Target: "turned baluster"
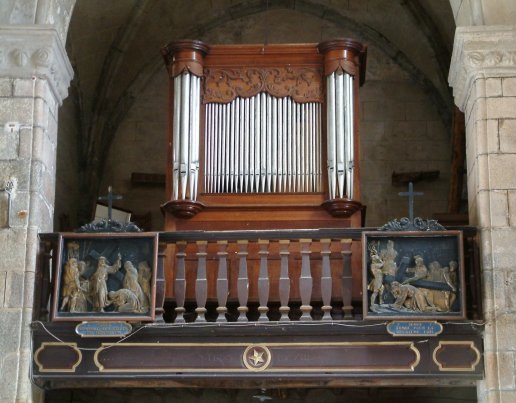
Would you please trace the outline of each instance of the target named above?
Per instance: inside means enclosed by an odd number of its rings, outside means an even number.
[[[176,257],[174,290],[176,302],[176,309],[175,307],[176,316],[175,323],[184,323],[185,321],[184,317],[185,309],[184,305],[185,301],[186,285],[185,268],[186,246],[186,242],[182,241],[176,242]]]
[[[248,302],[249,284],[247,270],[247,257],[248,253],[247,250],[248,240],[237,241],[239,248],[237,254],[239,257],[239,268],[237,284],[238,301],[240,306],[237,308],[239,312],[239,316],[237,321],[242,322],[248,321],[246,314],[248,310],[247,304]]]
[[[267,321],[269,320],[267,316],[268,309],[267,305],[268,303],[270,283],[269,284],[268,265],[267,259],[269,254],[268,248],[269,242],[268,240],[260,240],[258,241],[260,248],[259,254],[260,256],[260,269],[258,281],[259,305],[258,310],[260,314],[258,321]]]
[[[353,308],[351,303],[352,299],[352,274],[351,259],[352,253],[351,249],[352,241],[351,239],[342,239],[341,242],[342,249],[341,253],[343,257],[343,264],[342,287],[342,297],[343,303],[344,319],[352,319],[352,312]]]
[[[280,306],[279,310],[281,314],[280,321],[289,321],[289,316],[288,316],[290,309],[288,305],[290,293],[290,282],[288,265],[289,253],[290,255],[289,248],[290,240],[279,240],[280,249],[280,253],[281,265],[280,271],[279,286]]]
[[[196,241],[198,251],[196,253],[198,266],[197,267],[197,274],[195,288],[195,292],[197,307],[194,311],[197,313],[196,322],[206,322],[205,315],[207,310],[205,307],[207,299],[207,284],[206,267],[207,245],[207,241]]]
[[[227,305],[228,289],[227,264],[227,241],[219,241],[217,242],[219,249],[217,253],[218,259],[217,289],[217,296],[218,306],[217,308],[218,316],[216,320],[218,322],[227,322],[226,314],[227,310],[226,303]]]
[[[308,321],[312,320],[310,313],[312,310],[312,306],[310,305],[312,292],[313,281],[310,268],[310,256],[311,252],[310,248],[311,244],[311,239],[300,239],[301,253],[301,273],[299,281],[299,285],[301,301],[302,304],[300,308],[302,312],[300,319],[302,321]]]
[[[330,260],[331,248],[330,250],[331,243],[331,239],[321,239],[322,270],[321,277],[321,293],[323,305],[322,308],[324,314],[322,320],[332,320],[331,311],[332,307],[331,304],[332,282]]]

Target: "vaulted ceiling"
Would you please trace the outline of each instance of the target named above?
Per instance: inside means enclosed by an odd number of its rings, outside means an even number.
[[[75,73],[71,92],[78,110],[81,144],[79,154],[82,188],[95,189],[111,142],[118,126],[146,84],[160,69],[164,69],[159,50],[168,41],[185,38],[198,39],[213,43],[286,42],[319,42],[333,37],[334,27],[344,28],[352,36],[381,50],[390,61],[396,64],[424,89],[437,108],[445,124],[449,124],[452,100],[447,83],[447,77],[455,25],[449,0],[184,0],[77,0],[71,21],[67,44],[69,54]],[[292,15],[299,15],[310,21],[310,28],[297,25],[296,19],[288,19]],[[375,66],[369,66],[369,75],[374,75]]]

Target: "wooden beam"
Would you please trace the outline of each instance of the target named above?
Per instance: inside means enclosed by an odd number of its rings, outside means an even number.
[[[430,181],[439,178],[440,172],[439,170],[427,171],[410,172],[400,173],[392,172],[392,185],[406,185],[411,182],[414,183],[426,180],[426,181]]]
[[[455,106],[453,114],[452,135],[452,157],[450,173],[450,179],[448,199],[448,213],[459,213],[461,205],[464,174],[465,152],[465,125],[464,114]]]

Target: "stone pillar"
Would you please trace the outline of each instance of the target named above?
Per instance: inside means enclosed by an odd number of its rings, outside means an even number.
[[[59,105],[66,96],[73,72],[64,48],[65,32],[52,25],[0,25],[0,251],[0,402],[26,402],[40,399],[36,390],[32,390],[29,378],[30,352],[30,326],[32,313],[35,261],[38,245],[38,233],[52,231],[54,201],[57,133],[57,114]],[[34,10],[49,16],[49,12],[35,6]],[[44,4],[52,8],[57,2],[48,0]],[[41,16],[43,24],[47,20]]]
[[[471,224],[479,227],[482,259],[483,304],[485,315],[485,379],[479,383],[478,392],[479,402],[516,402],[515,362],[516,356],[516,151],[516,26],[478,26],[457,28],[449,78],[454,91],[455,102],[465,114],[469,210]]]

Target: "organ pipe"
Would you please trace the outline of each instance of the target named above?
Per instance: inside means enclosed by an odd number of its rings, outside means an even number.
[[[207,164],[205,182],[205,191],[214,193],[299,192],[321,192],[321,181],[317,177],[317,167],[321,162],[321,156],[316,150],[321,150],[321,123],[316,117],[321,112],[321,104],[316,102],[303,104],[297,103],[288,98],[278,98],[262,93],[247,99],[238,98],[227,104],[212,103],[206,105],[205,128],[205,160]],[[226,124],[215,124],[221,115],[226,117]],[[226,159],[226,163],[218,162],[219,158]],[[218,177],[227,178],[221,184]]]

